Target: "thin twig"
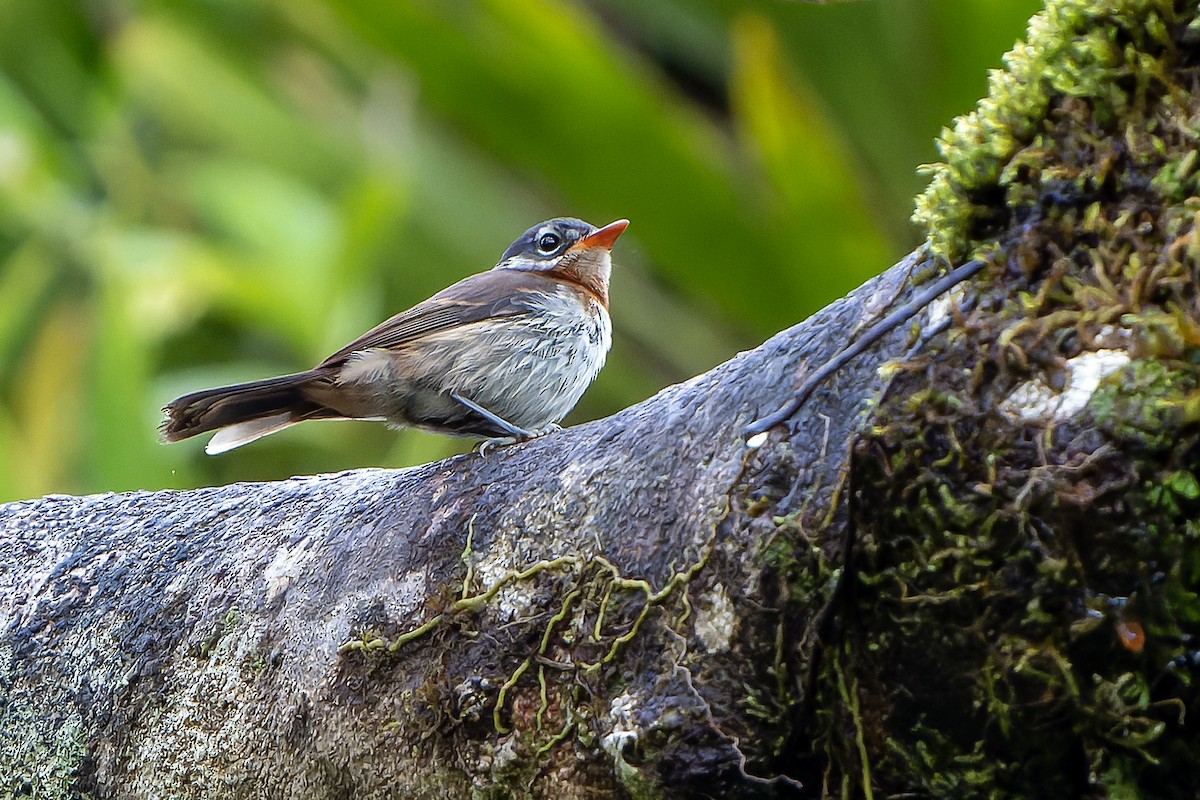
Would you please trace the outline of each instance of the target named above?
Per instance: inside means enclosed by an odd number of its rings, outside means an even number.
[[[808,377],[788,402],[775,412],[753,422],[743,429],[743,435],[749,438],[763,433],[792,417],[803,405],[814,390],[827,378],[882,337],[913,317],[943,293],[979,272],[985,265],[984,261],[973,260],[953,270],[927,286],[908,302],[868,329],[859,339],[848,345]]]

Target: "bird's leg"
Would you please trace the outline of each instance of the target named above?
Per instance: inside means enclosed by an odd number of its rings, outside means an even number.
[[[494,437],[480,441],[479,446],[479,456],[485,456],[495,447],[515,444],[519,441],[526,441],[537,438],[556,431],[562,431],[563,427],[554,422],[549,425],[530,431],[526,428],[517,427],[503,417],[493,413],[471,399],[464,397],[457,392],[450,392],[450,397],[461,403],[507,434],[506,437]]]
[[[539,433],[521,428],[513,424],[469,399],[455,392],[451,392],[450,397],[475,412],[510,436],[516,439],[527,439],[536,437]]]
[[[533,439],[555,431],[561,430],[561,426],[555,423],[551,423],[541,428],[530,430],[518,427],[469,399],[455,392],[451,392],[450,397],[478,414],[507,433],[506,436],[487,438],[479,444],[479,453],[485,456],[492,448]]]

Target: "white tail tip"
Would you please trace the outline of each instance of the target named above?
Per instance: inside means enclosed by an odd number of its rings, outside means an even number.
[[[217,455],[239,447],[294,424],[290,412],[285,411],[274,415],[231,425],[218,431],[205,446],[205,452],[210,455]]]

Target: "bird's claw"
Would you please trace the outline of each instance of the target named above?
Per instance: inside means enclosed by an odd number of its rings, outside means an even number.
[[[486,458],[491,451],[495,448],[512,444],[517,443],[517,437],[507,436],[502,437],[493,437],[480,441],[474,450],[482,457]]]
[[[551,423],[540,428],[527,431],[522,436],[508,436],[492,437],[481,441],[476,447],[476,451],[481,457],[485,457],[496,448],[529,441],[562,430],[562,426],[556,423]]]

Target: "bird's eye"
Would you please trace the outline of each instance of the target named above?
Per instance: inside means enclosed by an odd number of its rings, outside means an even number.
[[[562,241],[561,237],[554,233],[547,232],[541,235],[537,241],[537,248],[543,253],[553,253],[561,245]]]

